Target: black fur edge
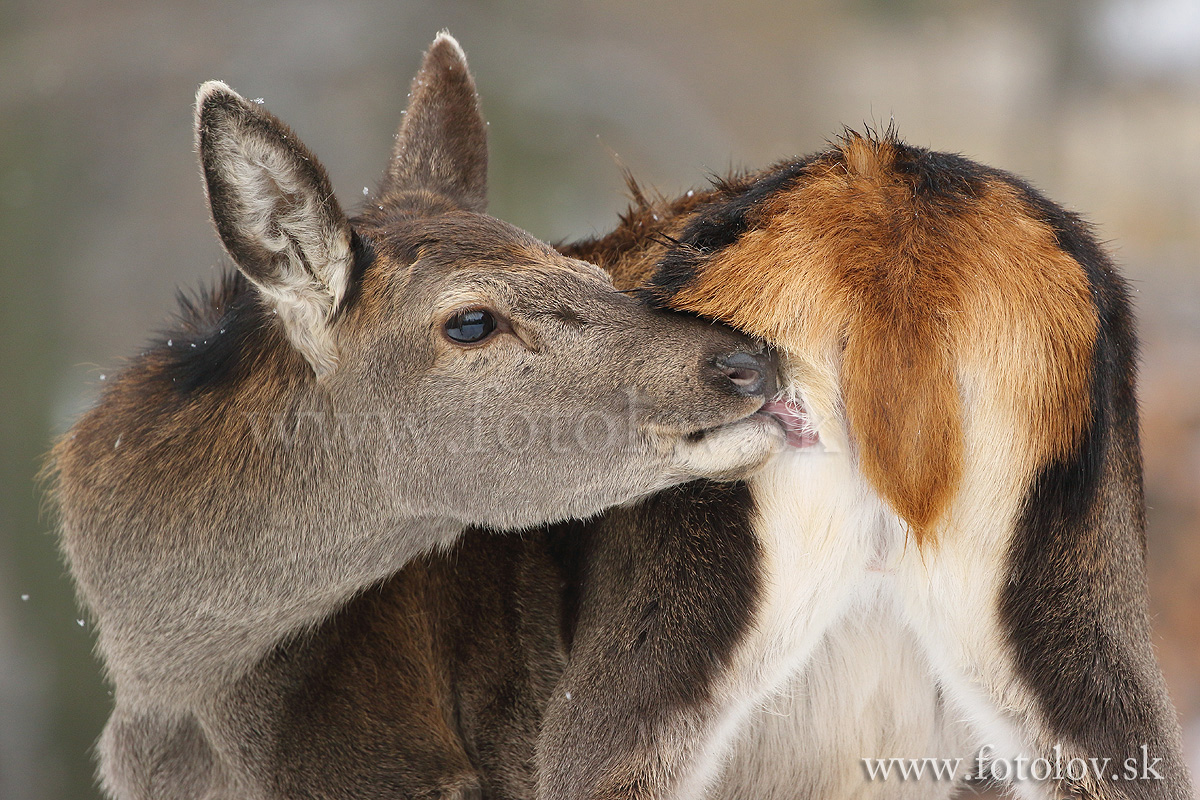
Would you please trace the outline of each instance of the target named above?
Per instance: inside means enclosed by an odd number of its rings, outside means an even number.
[[[1118,795],[1132,797],[1182,796],[1187,782],[1177,756],[1176,724],[1151,647],[1146,606],[1145,565],[1145,520],[1136,392],[1137,342],[1128,288],[1096,241],[1088,225],[1076,215],[1059,208],[1022,181],[1005,176],[1025,197],[1033,216],[1052,227],[1059,245],[1086,273],[1100,324],[1091,367],[1091,419],[1073,453],[1042,468],[1028,491],[1010,551],[1009,575],[1000,602],[1001,619],[1011,643],[1019,676],[1034,691],[1050,729],[1064,743],[1071,743],[1088,754],[1115,760],[1104,781],[1120,776]],[[1150,758],[1162,757],[1158,770],[1168,781],[1124,780],[1126,759],[1142,760],[1141,746],[1147,745]]]

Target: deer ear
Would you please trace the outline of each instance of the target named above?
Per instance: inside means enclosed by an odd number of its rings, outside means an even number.
[[[481,114],[475,84],[468,68],[465,54],[455,39],[443,31],[432,43],[412,84],[409,104],[397,136],[390,163],[381,188],[383,194],[426,190],[445,197],[463,209],[480,212],[486,209],[487,179],[487,156],[486,125]]]
[[[336,355],[328,322],[347,290],[353,263],[352,230],[334,196],[325,170],[289,128],[255,102],[248,101],[219,81],[202,84],[196,102],[196,139],[208,197],[216,229],[228,253],[278,315],[292,344],[304,355],[319,376],[334,369]]]

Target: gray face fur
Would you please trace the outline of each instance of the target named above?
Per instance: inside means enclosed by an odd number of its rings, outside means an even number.
[[[175,333],[132,362],[55,448],[52,467],[66,553],[82,597],[95,618],[103,657],[116,688],[116,711],[101,746],[102,774],[111,793],[132,794],[163,767],[160,731],[220,727],[211,715],[239,678],[276,645],[303,632],[422,552],[454,541],[465,525],[514,528],[592,513],[693,477],[734,477],[763,462],[782,437],[773,422],[755,414],[774,385],[773,366],[754,343],[719,326],[651,311],[616,291],[598,268],[566,258],[511,226],[485,215],[486,146],[475,89],[458,43],[443,34],[427,54],[385,178],[366,215],[349,221],[334,198],[323,167],[283,123],[220,83],[204,84],[197,101],[197,141],[216,228],[240,273],[185,313]]]

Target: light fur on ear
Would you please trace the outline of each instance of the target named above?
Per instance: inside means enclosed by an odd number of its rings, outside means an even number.
[[[246,100],[223,83],[213,80],[202,85],[196,99],[196,139],[215,227],[229,255],[276,312],[292,345],[307,359],[318,377],[333,371],[338,357],[329,328],[329,320],[344,296],[352,273],[353,254],[351,225],[334,197],[326,171],[291,130],[257,103]]]
[[[483,212],[486,207],[487,185],[487,155],[486,124],[481,114],[477,92],[463,50],[451,35],[444,31],[435,37],[412,84],[408,107],[398,132],[390,163],[381,188],[383,194],[425,190],[446,198],[465,210]]]

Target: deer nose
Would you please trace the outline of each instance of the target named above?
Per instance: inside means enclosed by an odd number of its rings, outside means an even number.
[[[775,395],[777,385],[775,359],[767,354],[757,354],[745,352],[734,352],[715,358],[714,366],[729,382],[736,393],[749,397],[758,396],[768,399]]]

